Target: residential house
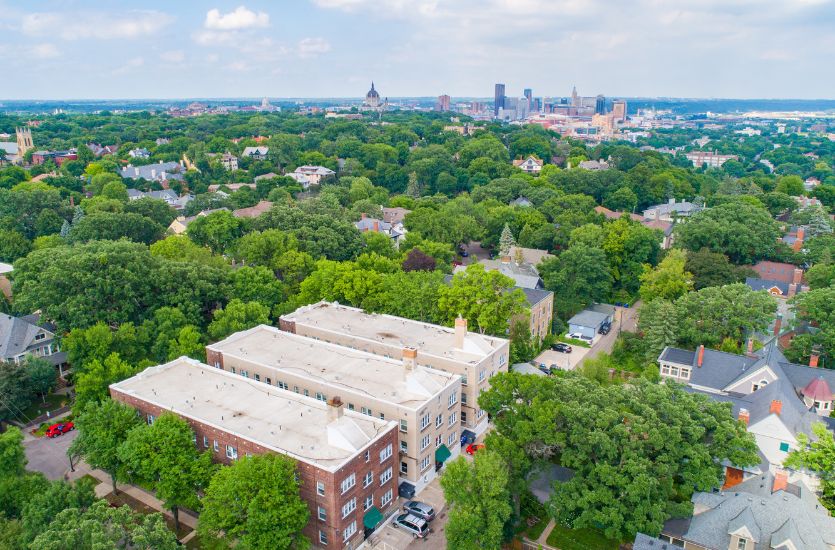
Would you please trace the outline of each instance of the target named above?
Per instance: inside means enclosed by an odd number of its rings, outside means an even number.
[[[265,160],[269,152],[269,147],[263,146],[258,146],[254,147],[245,147],[242,154],[242,157],[246,157],[253,160]]]
[[[818,178],[814,177],[808,177],[804,182],[804,190],[808,192],[812,191],[822,183]]]
[[[128,197],[131,201],[143,198],[150,198],[165,201],[168,205],[177,210],[183,210],[188,203],[195,198],[193,195],[187,194],[179,197],[172,189],[157,190],[145,192],[135,189],[128,189]]]
[[[541,172],[544,162],[533,155],[529,155],[527,158],[523,159],[514,160],[512,164],[527,173],[537,175]]]
[[[52,160],[59,168],[65,162],[71,160],[77,160],[77,149],[70,149],[65,151],[37,151],[32,154],[31,161],[33,165],[40,165],[50,160]]]
[[[404,223],[406,215],[412,211],[405,208],[399,207],[382,207],[383,216],[383,220],[388,223],[395,225]]]
[[[12,163],[17,163],[19,160],[18,150],[18,146],[17,142],[4,142],[0,141],[0,157],[5,156],[5,162]]]
[[[663,221],[659,219],[651,218],[646,218],[637,214],[615,211],[609,209],[602,206],[598,206],[594,208],[596,212],[603,215],[609,220],[615,220],[625,215],[629,216],[631,220],[636,221],[648,228],[660,231],[662,233],[661,248],[666,250],[672,247],[673,239],[673,233],[674,223],[671,221]]]
[[[609,163],[604,160],[589,160],[585,161],[581,161],[578,165],[578,168],[593,171],[608,170],[610,167]]]
[[[136,180],[143,179],[150,181],[156,181],[161,183],[174,180],[183,181],[183,168],[179,162],[164,162],[160,161],[159,163],[137,166],[129,164],[124,168],[120,169],[120,176],[124,178]]]
[[[62,378],[66,373],[67,354],[60,350],[60,346],[55,339],[55,328],[50,325],[40,325],[40,315],[36,314],[19,317],[14,317],[0,312],[0,361],[22,363],[28,355],[42,358],[48,361],[58,369],[58,373]]]
[[[142,159],[149,159],[151,156],[151,152],[144,148],[136,148],[129,151],[128,154],[131,158]]]
[[[613,322],[616,309],[614,306],[603,304],[592,304],[584,310],[576,314],[568,321],[569,329],[569,334],[579,334],[584,337],[590,339],[594,339],[598,334],[602,326]]]
[[[99,144],[93,143],[88,143],[86,145],[94,155],[94,156],[99,157],[115,154],[118,152],[118,145],[111,145],[103,146]]]
[[[335,175],[334,171],[326,167],[320,166],[304,165],[306,166],[300,166],[295,169],[294,173],[306,176],[309,182],[309,185],[320,185],[323,180]]]
[[[703,206],[683,200],[677,202],[673,197],[666,203],[652,206],[643,212],[643,219],[649,219],[670,222],[674,222],[690,216],[702,210]]]
[[[302,532],[319,548],[331,550],[360,547],[366,532],[375,529],[397,505],[398,422],[393,417],[386,420],[345,408],[340,396],[331,394],[329,399],[315,398],[272,385],[269,378],[257,380],[218,365],[210,366],[186,357],[181,357],[165,364],[148,368],[134,376],[110,386],[110,397],[135,409],[144,421],[151,425],[163,413],[175,414],[187,422],[194,433],[193,442],[200,451],[211,453],[213,461],[230,464],[246,456],[276,453],[294,460],[300,496],[307,505],[310,518]]]
[[[554,301],[554,293],[549,290],[533,288],[520,288],[525,296],[529,312],[527,316],[522,315],[518,318],[523,321],[527,321],[529,330],[532,338],[536,341],[541,342],[551,331],[553,319]]]
[[[814,353],[808,366],[790,363],[780,351],[776,338],[772,338],[761,350],[753,351],[753,340],[749,340],[747,353],[740,355],[700,347],[694,351],[668,347],[663,350],[658,359],[662,379],[685,384],[690,392],[705,394],[712,399],[731,404],[734,415],[746,424],[756,440],[762,460],[760,465],[742,469],[729,464],[726,469],[726,487],[732,486],[750,477],[780,468],[788,453],[797,447],[797,436],[800,432],[812,437],[811,425],[816,422],[825,422],[830,429],[835,420],[828,417],[833,408],[833,396],[829,388],[835,387],[835,370],[817,368],[819,359]]]
[[[222,154],[220,158],[221,165],[228,171],[233,171],[238,170],[238,158],[228,152]]]
[[[749,267],[761,278],[769,280],[778,281],[786,283],[802,283],[803,271],[792,264],[767,261],[761,261]]]
[[[702,550],[827,550],[835,547],[835,521],[813,492],[802,484],[789,483],[785,472],[756,476],[737,485],[732,490],[713,492],[697,492],[692,495],[693,513],[691,518],[667,520],[659,538],[668,545],[668,550],[678,548]],[[633,550],[663,550],[663,546],[642,539],[639,546],[637,538]]]
[[[510,202],[508,206],[516,206],[525,208],[530,207],[534,204],[531,201],[524,197],[520,196]]]
[[[703,151],[692,151],[685,154],[687,160],[691,161],[694,167],[699,168],[706,166],[709,168],[719,168],[726,162],[730,160],[738,160],[738,155],[723,155],[715,152]]]
[[[285,175],[285,176],[290,178],[297,182],[301,186],[303,190],[308,190],[312,184],[310,179],[307,175],[294,172],[292,172]]]
[[[481,260],[479,263],[483,265],[486,271],[498,271],[514,280],[516,286],[521,288],[538,289],[544,289],[544,284],[535,266],[529,263],[518,263],[510,257],[505,257],[498,260]],[[466,266],[460,265],[454,268],[453,273],[458,273],[466,270]]]
[[[193,216],[186,217],[184,216],[179,216],[174,220],[171,223],[168,227],[168,232],[169,232],[175,235],[180,235],[185,233],[190,223],[199,217],[206,216],[214,212],[225,210],[229,210],[226,208],[219,208],[217,209],[204,210]]]
[[[399,247],[400,242],[404,239],[407,232],[402,223],[393,224],[376,218],[370,218],[363,212],[360,220],[354,223],[355,227],[362,233],[370,231],[383,234],[391,238],[395,247]]]
[[[256,183],[263,180],[267,180],[274,179],[274,178],[281,177],[280,174],[277,174],[273,172],[268,173],[257,176],[253,178]]]
[[[802,248],[805,241],[806,226],[790,226],[781,240],[795,251],[800,251]]]
[[[745,282],[752,290],[756,291],[765,290],[770,294],[778,298],[792,298],[797,294],[804,291],[808,291],[809,287],[802,284],[802,270],[794,268],[792,281],[787,283],[782,280],[747,277]]]
[[[515,245],[510,248],[510,258],[514,259],[521,258],[522,263],[538,266],[542,261],[556,257],[544,250],[515,246]]]
[[[268,211],[272,208],[272,203],[263,199],[262,201],[251,207],[237,209],[232,211],[233,216],[237,218],[255,218]]]

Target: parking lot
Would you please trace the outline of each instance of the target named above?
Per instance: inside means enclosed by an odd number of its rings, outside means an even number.
[[[426,538],[420,539],[415,538],[409,533],[392,525],[393,518],[399,514],[406,499],[398,498],[398,508],[387,518],[386,523],[366,541],[369,549],[392,550],[446,548],[445,526],[447,519],[443,494],[439,478],[435,478],[415,499],[430,505],[435,509],[436,516],[430,525],[430,533]]]
[[[572,353],[557,352],[550,349],[544,351],[534,360],[539,364],[544,364],[549,367],[555,365],[562,370],[573,370],[591,350],[588,348],[581,347],[576,345],[572,345]]]
[[[28,462],[26,468],[31,471],[42,472],[48,479],[55,480],[62,479],[65,473],[69,468],[69,460],[67,456],[67,449],[78,434],[76,430],[55,438],[35,437],[26,433],[23,445]]]

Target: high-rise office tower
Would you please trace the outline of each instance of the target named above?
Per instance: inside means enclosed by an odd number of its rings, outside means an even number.
[[[532,100],[533,96],[532,95],[532,89],[530,88],[525,88],[523,94],[524,96],[527,100],[528,106],[528,110],[530,110],[531,109],[533,105]]]
[[[450,110],[450,99],[451,99],[449,95],[446,94],[438,96],[435,108],[436,111],[446,112]]]
[[[613,114],[613,118],[615,122],[625,122],[626,118],[627,110],[627,104],[625,100],[617,100],[613,102],[612,112]]]
[[[605,109],[606,101],[604,95],[598,95],[596,98],[595,110],[595,114],[605,114],[606,110]]]
[[[494,117],[498,117],[499,109],[503,108],[505,101],[505,84],[500,83],[495,84],[494,103]]]

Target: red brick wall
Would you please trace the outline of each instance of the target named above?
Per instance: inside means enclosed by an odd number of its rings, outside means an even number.
[[[296,322],[291,320],[286,320],[280,317],[279,322],[279,328],[283,331],[292,333],[296,334]]]
[[[381,497],[387,490],[392,489],[393,498],[388,508],[397,500],[397,479],[398,435],[396,426],[392,426],[386,434],[369,447],[369,462],[362,452],[334,474],[303,461],[297,461],[297,470],[301,482],[300,497],[308,503],[310,514],[304,533],[315,547],[319,547],[319,529],[327,533],[329,543],[325,548],[337,550],[344,548],[342,532],[354,519],[357,523],[357,532],[351,539],[356,547],[363,539],[363,503],[369,493],[373,494],[375,506],[385,511],[381,504]],[[255,443],[189,418],[185,418],[196,434],[198,450],[212,452],[214,461],[227,464],[233,461],[226,457],[226,445],[236,446],[239,458],[249,453],[255,455],[272,451]],[[112,398],[136,409],[144,420],[149,413],[157,417],[168,411],[135,397],[111,389]],[[340,495],[340,484],[352,471],[356,476],[356,485],[344,494]],[[341,512],[342,506],[355,496],[357,500],[357,508],[343,520]],[[391,443],[393,455],[380,465],[379,452]],[[379,482],[380,474],[388,467],[392,467],[392,479],[382,486]],[[368,488],[363,489],[363,479],[370,469],[373,473],[373,481]],[[318,506],[326,508],[327,518],[324,522],[318,519]],[[316,489],[318,480],[325,484],[325,496],[319,496]],[[218,443],[218,452],[212,451],[215,439]],[[208,438],[208,447],[203,446],[203,436]]]
[[[213,367],[215,367],[217,363],[221,369],[224,369],[224,364],[222,352],[211,350],[207,348],[206,350],[207,358],[207,364]]]

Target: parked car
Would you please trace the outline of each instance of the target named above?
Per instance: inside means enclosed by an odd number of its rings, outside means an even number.
[[[428,522],[410,513],[405,513],[397,516],[391,524],[396,528],[401,528],[409,532],[416,538],[424,538],[429,534]]]
[[[434,509],[428,504],[418,501],[411,501],[411,500],[404,503],[403,510],[428,522],[431,522],[435,517]]]
[[[47,429],[45,433],[46,437],[52,438],[57,437],[66,433],[70,431],[74,430],[74,422],[67,422],[65,423],[58,423],[51,426]]]
[[[540,363],[536,365],[539,370],[544,373],[550,376],[551,372],[551,371],[549,367],[544,364]]]
[[[566,353],[571,353],[573,350],[571,346],[567,344],[563,343],[556,343],[551,346],[552,350],[557,352]]]
[[[470,444],[466,447],[465,452],[470,455],[473,455],[480,450],[484,449],[486,445],[482,444],[481,444],[474,443]]]
[[[601,325],[598,332],[603,335],[605,335],[609,333],[611,329],[611,323],[607,322]]]

